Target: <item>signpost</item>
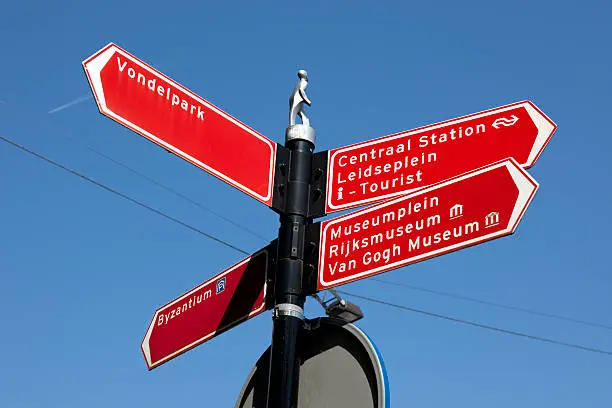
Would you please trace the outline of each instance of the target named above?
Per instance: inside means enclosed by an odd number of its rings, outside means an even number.
[[[276,143],[270,140],[122,49],[111,43],[83,62],[84,68],[100,112],[204,170],[223,180],[267,205],[271,206],[276,154]]]
[[[507,235],[513,233],[539,185],[513,160],[507,160],[483,168],[425,189],[331,220],[322,222],[320,226],[320,236],[317,289],[322,290],[353,281]]]
[[[509,157],[513,158],[524,168],[529,168],[534,164],[555,131],[556,125],[531,102],[524,101],[486,111],[340,148],[329,150],[328,155],[326,213],[384,200],[428,186]]]
[[[141,345],[142,351],[149,369],[156,367],[248,319],[257,315],[268,309],[266,305],[267,278],[271,257],[270,248],[265,248],[255,254],[250,256],[158,309],[155,313]]]
[[[265,370],[267,382],[257,379],[257,407],[289,408],[298,406],[300,354],[304,352],[300,337],[308,337],[304,313],[306,295],[474,245],[513,233],[539,186],[524,170],[534,164],[557,127],[529,100],[313,155],[316,134],[304,109],[312,104],[306,94],[308,75],[303,69],[298,72],[299,79],[289,100],[289,118],[284,147],[273,142],[112,43],[82,62],[100,112],[273,208],[280,216],[278,240],[155,311],[141,346],[148,368],[152,369],[256,315],[273,308],[273,332]],[[388,392],[372,390],[372,375],[367,390],[374,397],[373,401],[343,392],[343,396],[376,407],[388,405]],[[388,200],[338,218],[313,224],[313,219],[327,213]],[[333,377],[348,379],[342,371]],[[347,393],[358,389],[349,384]],[[318,373],[305,379],[324,377]],[[251,401],[247,395],[239,403]],[[322,399],[318,405],[332,404]],[[339,300],[338,307],[347,305]]]

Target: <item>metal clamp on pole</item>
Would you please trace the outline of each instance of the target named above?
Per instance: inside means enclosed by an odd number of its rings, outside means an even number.
[[[284,303],[276,305],[273,311],[272,317],[275,319],[281,316],[290,316],[298,318],[301,320],[304,320],[304,312],[302,308],[297,305],[289,303]]]
[[[305,140],[310,142],[314,144],[315,138],[315,130],[311,127],[300,124],[296,124],[291,126],[287,128],[286,133],[286,139],[287,141],[296,139]]]

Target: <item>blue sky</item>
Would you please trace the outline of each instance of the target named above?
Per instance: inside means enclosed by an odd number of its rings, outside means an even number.
[[[99,114],[80,62],[112,41],[278,143],[283,141],[289,96],[300,68],[309,70],[310,121],[317,131],[317,150],[326,150],[529,98],[559,126],[531,173],[541,187],[514,235],[380,275],[380,279],[610,325],[612,279],[609,259],[612,195],[610,188],[612,140],[609,133],[612,57],[609,50],[611,5],[605,1],[559,2],[318,2],[278,2],[272,6],[254,2],[108,2],[9,2],[0,14],[0,38],[4,39],[0,72],[0,135],[12,140],[145,203],[251,252],[267,243],[98,155],[95,149],[271,240],[277,235],[278,216],[258,202]],[[0,308],[3,312],[0,328],[0,406],[38,407],[183,406],[232,407],[250,369],[272,338],[269,311],[148,373],[139,346],[155,309],[243,258],[237,253],[0,141]],[[471,327],[350,298],[360,305],[366,317],[357,324],[373,339],[383,356],[390,376],[391,406],[447,407],[609,407],[612,403],[612,355],[593,353]],[[403,288],[370,279],[343,286],[344,290],[411,307],[584,346],[612,351],[612,330],[566,322]],[[310,318],[323,313],[312,298],[306,308]],[[81,102],[53,113],[48,112],[80,98]]]

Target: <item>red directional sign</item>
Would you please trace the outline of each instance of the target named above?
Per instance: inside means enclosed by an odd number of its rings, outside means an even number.
[[[266,283],[269,255],[267,248],[240,262],[160,308],[155,313],[141,345],[148,369],[156,367],[250,318],[268,309],[265,301],[266,293]]]
[[[117,46],[111,43],[82,63],[101,113],[134,131],[268,205],[272,204],[272,197],[276,151],[276,144],[231,116]]]
[[[418,191],[332,220],[321,222],[317,290],[322,290],[380,273],[513,233],[539,185],[514,160],[508,159]]]
[[[529,101],[523,101],[494,109],[348,146],[328,151],[328,185],[326,201],[326,213],[384,200],[442,181],[509,157],[513,158],[525,169],[533,165],[556,129],[556,125]]]

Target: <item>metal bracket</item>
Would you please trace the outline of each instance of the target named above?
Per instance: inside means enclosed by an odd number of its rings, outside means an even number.
[[[315,294],[317,291],[317,282],[319,259],[320,224],[320,222],[308,225],[307,228],[305,238],[304,256],[303,287],[304,293],[306,296]]]
[[[313,155],[312,166],[311,184],[310,189],[309,218],[315,218],[325,216],[326,202],[326,195],[328,171],[328,151],[321,151]]]
[[[334,318],[351,323],[363,318],[363,313],[359,307],[351,302],[341,298],[334,289],[327,289],[334,297],[328,301],[321,299],[319,295],[317,294],[312,295],[322,306],[328,316]]]
[[[290,161],[290,150],[283,145],[277,144],[276,147],[276,156],[274,174],[274,184],[272,202],[272,209],[279,213],[285,212],[285,209],[288,177]]]
[[[328,151],[323,151],[313,154],[312,165],[311,183],[309,191],[309,205],[308,216],[310,219],[325,216],[325,209],[327,182]],[[274,178],[274,185],[272,205],[272,209],[279,213],[285,212],[286,207],[286,198],[289,168],[291,157],[290,150],[284,146],[277,143]]]
[[[269,255],[268,260],[268,273],[266,279],[268,289],[265,294],[265,298],[266,310],[272,309],[274,305],[274,290],[277,272],[277,261],[278,243],[278,239],[274,239],[267,247]]]

